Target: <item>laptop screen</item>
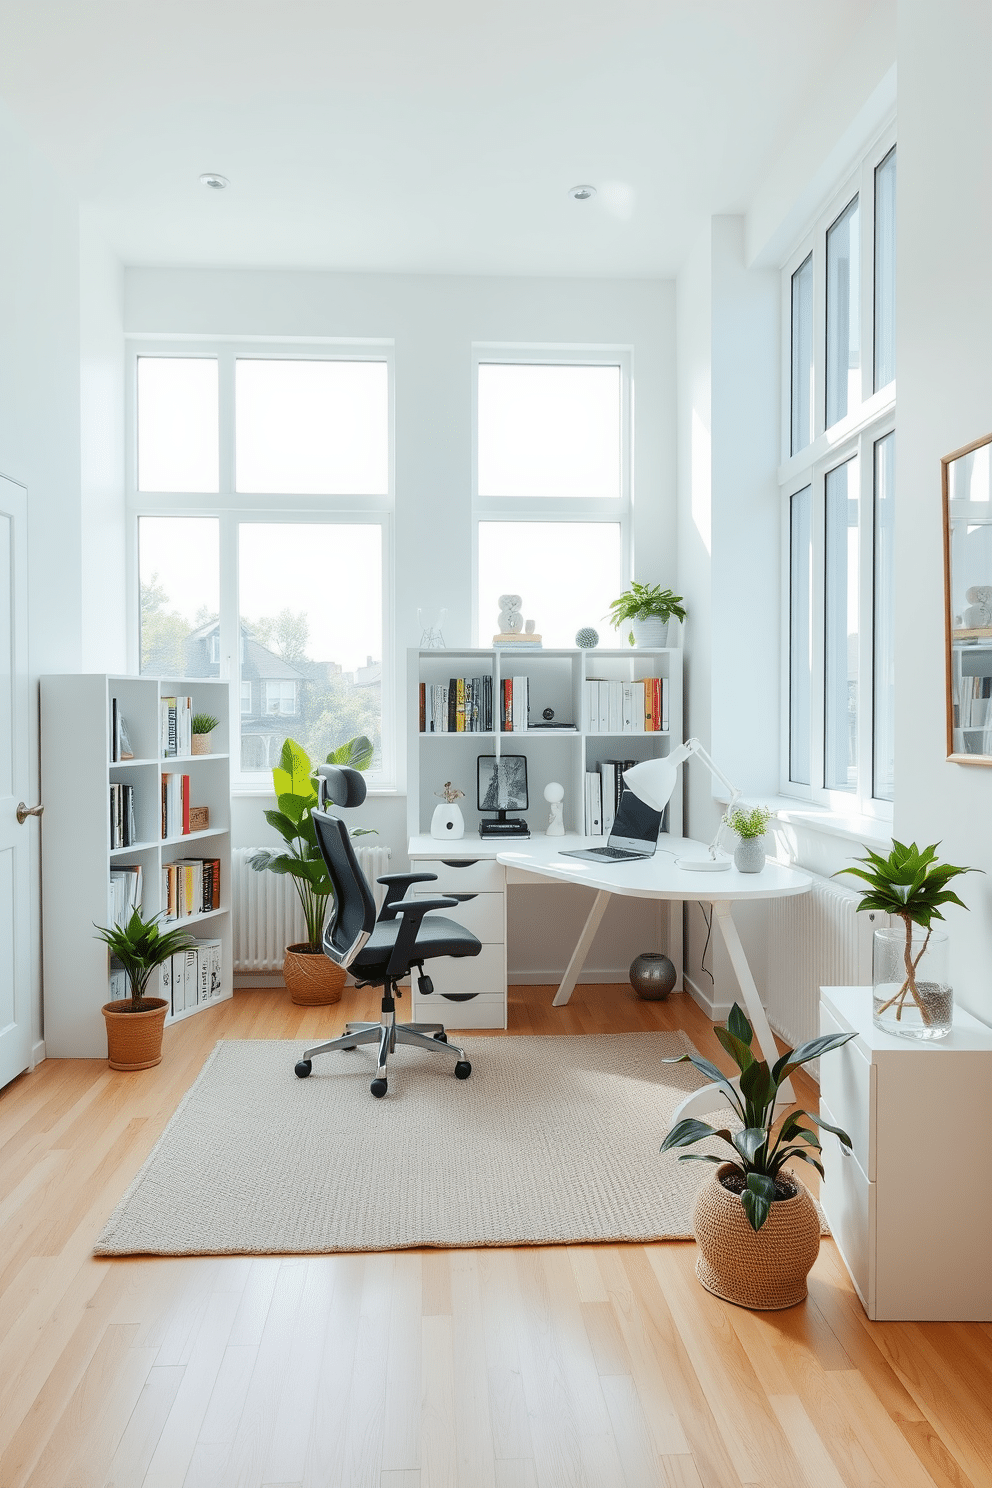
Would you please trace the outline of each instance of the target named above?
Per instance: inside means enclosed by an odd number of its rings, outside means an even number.
[[[610,836],[611,841],[620,838],[629,841],[647,842],[653,845],[657,842],[662,820],[662,813],[655,810],[642,801],[629,788],[624,788]]]

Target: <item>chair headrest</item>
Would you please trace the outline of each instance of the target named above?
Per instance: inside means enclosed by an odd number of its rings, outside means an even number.
[[[319,797],[321,809],[329,802],[341,807],[355,807],[360,805],[366,800],[367,788],[363,774],[352,767],[323,764],[317,767],[316,773],[319,779]]]

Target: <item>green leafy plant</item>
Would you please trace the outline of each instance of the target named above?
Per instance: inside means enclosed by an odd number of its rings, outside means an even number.
[[[123,1012],[139,1012],[145,1010],[145,989],[154,970],[177,953],[195,944],[194,938],[181,928],[162,931],[159,924],[162,913],[145,920],[136,908],[125,926],[95,927],[98,937],[107,944],[126,972],[130,989],[130,1005],[116,1009]]]
[[[953,878],[969,872],[983,870],[937,863],[937,842],[920,851],[915,842],[907,845],[893,839],[892,851],[885,857],[868,849],[864,858],[856,860],[862,866],[842,868],[838,873],[854,875],[868,885],[857,911],[874,911],[899,916],[905,927],[904,965],[906,976],[896,993],[875,1012],[877,1016],[897,1003],[896,1018],[900,1018],[907,997],[912,996],[925,1024],[932,1023],[932,1016],[918,989],[916,971],[928,947],[935,920],[943,920],[941,906],[950,903],[967,908],[955,892],[946,887]],[[913,925],[926,929],[922,947],[913,957]]]
[[[252,869],[291,875],[303,909],[307,931],[307,944],[312,951],[319,951],[328,907],[333,894],[331,881],[318,845],[311,812],[320,805],[313,766],[305,750],[293,739],[284,742],[279,765],[272,770],[278,810],[265,810],[265,819],[282,838],[286,848],[276,851],[258,850],[247,859]],[[358,735],[327,755],[327,763],[367,770],[373,756],[373,745],[367,737]],[[367,835],[375,829],[354,829],[352,836]]]
[[[775,1199],[792,1197],[780,1175],[783,1166],[792,1159],[808,1162],[823,1176],[823,1167],[813,1153],[822,1151],[817,1134],[806,1122],[834,1133],[848,1150],[852,1142],[845,1132],[805,1110],[790,1110],[776,1121],[775,1110],[778,1091],[794,1070],[846,1043],[855,1033],[821,1036],[793,1050],[786,1050],[771,1068],[752,1052],[753,1030],[743,1010],[735,1002],[725,1027],[716,1026],[714,1032],[740,1072],[739,1092],[726,1076],[703,1056],[693,1053],[671,1058],[664,1062],[690,1062],[721,1089],[743,1124],[743,1130],[734,1133],[692,1118],[680,1121],[671,1129],[660,1150],[683,1148],[709,1138],[719,1138],[732,1147],[734,1158],[730,1165],[742,1185],[740,1199],[746,1216],[755,1232],[765,1223]],[[722,1164],[726,1159],[710,1154],[681,1153],[679,1161],[694,1160]]]
[[[764,833],[768,823],[773,814],[770,809],[760,806],[749,808],[737,805],[723,817],[723,822],[744,839],[760,838]]]
[[[669,589],[662,590],[659,585],[649,586],[632,581],[628,588],[610,604],[608,615],[602,617],[618,630],[625,621],[653,619],[668,620],[674,615],[681,622],[687,617],[682,598]],[[628,634],[629,644],[634,645],[633,631]]]
[[[220,720],[215,716],[205,713],[195,713],[192,718],[191,729],[192,734],[203,735],[208,734],[219,725]]]

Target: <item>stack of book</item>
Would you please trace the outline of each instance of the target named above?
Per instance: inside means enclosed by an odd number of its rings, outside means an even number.
[[[190,696],[182,697],[163,697],[160,701],[160,750],[162,758],[190,757],[192,750],[192,731],[193,701]]]
[[[161,777],[162,803],[162,838],[166,839],[188,834],[190,830],[189,814],[190,804],[190,776],[164,771]]]
[[[631,768],[637,762],[633,760],[604,760],[599,763],[596,769],[585,772],[585,818],[584,829],[586,835],[609,837],[612,831],[624,786],[622,777],[624,771]],[[662,820],[661,831],[667,831],[667,807]]]
[[[160,995],[168,1002],[170,1013],[175,1015],[218,998],[221,994],[222,949],[220,940],[199,939],[195,947],[176,954],[162,965]]]
[[[108,910],[108,925],[126,926],[135,910],[140,912],[142,899],[142,867],[138,866],[122,866],[111,870],[110,875]]]
[[[110,849],[132,846],[137,840],[134,816],[134,789],[132,785],[113,782],[109,786],[110,824]]]
[[[528,726],[529,706],[529,678],[524,675],[501,680],[500,717],[500,727],[503,732],[525,732]]]
[[[585,727],[588,733],[612,734],[669,731],[669,681],[665,678],[648,678],[632,682],[613,680],[587,679],[584,684]]]
[[[420,733],[491,732],[493,728],[493,687],[491,675],[469,678],[452,678],[446,683],[421,683],[419,689]]]
[[[179,859],[162,867],[162,904],[167,920],[183,919],[220,909],[220,859]]]

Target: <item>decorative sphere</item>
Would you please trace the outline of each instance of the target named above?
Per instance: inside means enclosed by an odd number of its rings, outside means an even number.
[[[544,799],[550,803],[561,801],[564,796],[564,787],[559,783],[550,781],[544,790]]]
[[[599,634],[593,627],[583,627],[576,633],[575,640],[578,647],[585,649],[590,649],[596,647],[599,641]]]
[[[676,968],[668,956],[659,952],[648,952],[637,956],[631,964],[629,971],[629,979],[637,995],[643,1000],[666,1000],[674,988],[677,977]]]

